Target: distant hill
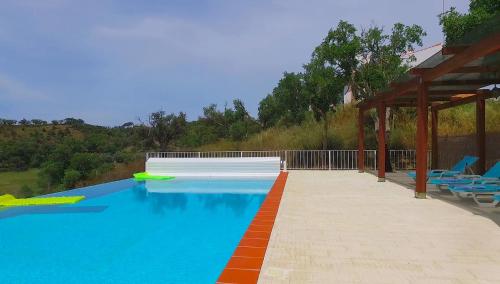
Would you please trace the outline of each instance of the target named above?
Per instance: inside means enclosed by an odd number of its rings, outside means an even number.
[[[2,119],[4,123],[0,124],[0,172],[25,171],[29,169],[39,169],[35,171],[30,171],[30,180],[34,173],[37,178],[36,183],[26,184],[21,193],[19,188],[22,184],[10,188],[17,188],[17,192],[25,196],[46,193],[89,184],[93,181],[100,182],[115,178],[121,178],[130,177],[132,173],[127,172],[128,168],[132,169],[136,167],[130,165],[139,160],[143,160],[144,126],[115,127],[111,128],[86,124],[81,120],[70,120],[74,123],[59,123],[55,124],[39,123],[6,123]],[[116,172],[122,173],[116,176]],[[16,179],[16,175],[11,175]]]

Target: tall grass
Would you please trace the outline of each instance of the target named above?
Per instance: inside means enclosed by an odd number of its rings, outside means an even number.
[[[262,131],[241,142],[237,142],[226,140],[222,140],[216,143],[202,146],[198,150],[205,151],[256,150],[306,149],[309,150],[322,149],[323,122],[316,122],[310,114],[302,124],[285,128],[286,127],[273,127]],[[357,147],[357,119],[358,109],[353,105],[344,105],[336,108],[334,113],[329,117],[328,144],[328,149],[352,149]],[[374,135],[368,126],[366,136],[368,141],[374,140]]]
[[[282,127],[273,127],[254,135],[242,142],[236,142],[228,140],[222,140],[216,143],[203,146],[198,150],[207,151],[252,150],[308,149],[322,149],[322,122],[316,122],[310,115],[302,124],[286,128]],[[329,119],[328,149],[357,149],[358,119],[358,109],[353,105],[345,105],[337,107]],[[475,104],[467,104],[439,112],[438,132],[440,136],[454,136],[474,134],[476,130]],[[395,111],[388,142],[391,149],[415,149],[416,127],[415,111],[411,109],[400,111]],[[500,132],[500,101],[494,100],[488,100],[486,104],[486,132]],[[374,118],[377,112],[373,111],[368,112],[365,121],[365,144],[367,149],[376,149],[376,144],[374,125]],[[431,121],[429,116],[429,130]]]
[[[455,136],[471,134],[476,132],[475,104],[468,104],[444,110],[439,112],[439,122],[438,131],[441,136]],[[486,132],[500,132],[500,101],[494,100],[487,100],[486,105]]]

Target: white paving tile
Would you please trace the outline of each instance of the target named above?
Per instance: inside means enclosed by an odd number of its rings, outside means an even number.
[[[355,171],[291,171],[289,175],[258,283],[500,283],[500,228],[491,220],[437,199],[420,200],[413,198],[413,192],[392,182],[379,183],[372,174],[360,174]]]

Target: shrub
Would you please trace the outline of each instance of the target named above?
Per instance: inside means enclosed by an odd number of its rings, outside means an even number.
[[[34,190],[30,187],[26,185],[23,185],[20,190],[20,195],[21,193],[22,197],[32,197],[34,194]]]
[[[63,185],[66,189],[74,187],[79,180],[80,180],[82,176],[80,172],[76,170],[72,169],[69,169],[64,172],[63,182]]]

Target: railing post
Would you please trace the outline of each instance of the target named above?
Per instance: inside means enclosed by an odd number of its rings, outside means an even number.
[[[243,157],[243,153],[244,152],[240,151],[240,157]]]
[[[285,150],[285,154],[284,165],[284,171],[287,172],[287,150]]]
[[[328,158],[329,170],[331,170],[331,150],[328,150]]]

